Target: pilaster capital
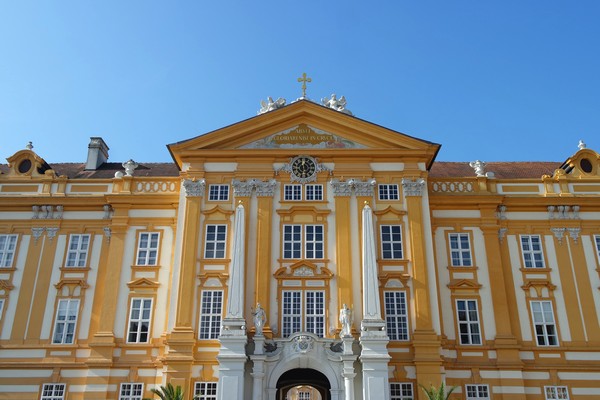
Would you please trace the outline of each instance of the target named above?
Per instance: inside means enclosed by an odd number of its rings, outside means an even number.
[[[259,179],[254,178],[243,181],[233,179],[232,184],[235,196],[240,197],[248,197],[252,196],[253,189],[258,197],[270,197],[274,196],[275,190],[277,187],[277,182],[274,178],[267,181],[263,181]]]
[[[402,181],[402,185],[405,196],[422,196],[426,185],[426,181],[422,178],[418,178],[414,180],[403,178]]]
[[[204,179],[196,180],[188,179],[184,179],[183,186],[185,191],[186,197],[203,197],[205,192],[206,183]]]
[[[369,179],[365,181],[359,179],[351,178],[345,181],[341,181],[337,179],[332,179],[330,182],[331,187],[333,188],[333,192],[334,196],[350,196],[354,194],[357,196],[373,196],[376,183],[376,179]]]

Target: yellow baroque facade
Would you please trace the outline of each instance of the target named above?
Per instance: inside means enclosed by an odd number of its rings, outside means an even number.
[[[182,387],[187,398],[263,400],[413,400],[425,398],[419,386],[454,386],[453,399],[533,400],[590,399],[600,398],[600,154],[582,145],[563,162],[435,162],[440,145],[376,125],[339,111],[303,99],[224,128],[168,146],[174,163],[108,163],[108,145],[100,138],[91,138],[85,164],[49,164],[29,146],[11,155],[0,169],[0,391],[5,399],[139,399],[152,397],[151,389],[167,383]]]

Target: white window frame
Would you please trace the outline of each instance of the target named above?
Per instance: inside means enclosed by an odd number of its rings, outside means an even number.
[[[403,259],[404,253],[402,238],[402,225],[394,224],[390,225],[386,224],[387,225],[380,225],[380,238],[381,258],[384,260],[394,260]]]
[[[225,259],[227,254],[227,232],[228,228],[226,224],[206,224],[205,234],[204,257],[206,259]]]
[[[18,238],[18,234],[0,234],[0,268],[11,268],[13,265]]]
[[[119,393],[119,400],[143,400],[143,383],[128,382],[126,383],[121,383]]]
[[[152,312],[153,298],[142,297],[140,298],[131,298],[127,335],[127,343],[148,343],[151,335],[151,328]],[[144,335],[146,335],[145,340],[142,340]],[[130,339],[133,334],[134,336],[133,340]],[[137,301],[140,303],[136,306]]]
[[[64,400],[66,391],[66,384],[62,383],[46,383],[42,385],[42,389],[40,397],[40,400]]]
[[[325,256],[325,229],[324,225],[318,224],[308,224],[304,225],[298,224],[285,224],[283,227],[283,235],[282,239],[283,245],[283,259],[323,259]]]
[[[470,235],[467,233],[449,233],[449,243],[451,259],[451,265],[455,267],[469,267],[473,266],[472,253],[471,255]]]
[[[544,259],[542,243],[542,239],[540,235],[520,235],[520,242],[524,266],[526,268],[545,268],[545,263]]]
[[[544,386],[544,390],[545,400],[569,400],[569,392],[567,386]]]
[[[324,259],[324,247],[325,243],[324,234],[324,226],[316,224],[316,225],[308,224],[304,226],[304,257],[307,259]]]
[[[392,201],[399,200],[399,188],[398,184],[378,184],[378,199],[382,201]]]
[[[224,294],[223,290],[203,290],[201,293],[201,298],[199,322],[198,338],[201,340],[205,340],[218,339],[220,334],[222,315]]]
[[[390,382],[390,400],[414,400],[414,396],[413,387],[412,383],[400,382]]]
[[[282,290],[282,314],[281,319],[282,337],[288,337],[295,333],[304,331],[312,333],[320,337],[325,337],[325,314],[326,294],[324,290]],[[317,298],[317,302],[310,303]]]
[[[490,393],[489,389],[489,385],[485,384],[466,384],[465,386],[466,400],[488,400],[490,399],[489,395]]]
[[[384,291],[384,303],[386,326],[388,336],[391,341],[409,341],[409,335],[408,309],[406,291]]]
[[[554,315],[552,302],[548,300],[536,301],[531,300],[530,303],[535,338],[538,346],[547,347],[554,347],[559,346],[557,327]]]
[[[230,192],[228,184],[209,184],[209,201],[229,201],[229,192]]]
[[[77,325],[80,300],[78,299],[60,299],[57,304],[57,308],[53,333],[52,338],[52,344],[74,344],[76,337]]]
[[[138,236],[138,246],[136,260],[136,266],[154,266],[158,265],[158,255],[160,243],[160,232],[140,232]]]
[[[284,187],[284,201],[301,201],[302,199],[302,189],[303,189],[301,184],[285,184]]]
[[[65,263],[65,267],[72,268],[77,268],[86,267],[87,263],[87,258],[90,246],[91,240],[91,234],[71,234],[69,240],[67,251],[67,255]]]
[[[218,382],[195,382],[194,389],[194,399],[201,400],[217,400],[217,392]]]
[[[457,324],[458,342],[462,345],[473,345],[478,346],[482,345],[482,335],[477,300],[473,299],[457,299],[456,302]],[[460,304],[464,304],[464,309],[461,308]]]
[[[305,200],[308,201],[322,201],[324,197],[324,193],[323,186],[322,184],[306,184],[304,188],[305,190]]]

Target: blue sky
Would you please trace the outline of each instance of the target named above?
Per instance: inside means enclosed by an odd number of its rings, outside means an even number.
[[[32,141],[36,152],[48,162],[85,162],[89,137],[102,136],[110,147],[110,161],[121,162],[131,158],[139,162],[172,161],[165,145],[184,140],[254,116],[267,96],[286,98],[290,102],[302,94],[297,78],[305,71],[313,80],[306,91],[309,98],[320,99],[334,93],[347,97],[349,109],[358,117],[419,138],[443,144],[437,159],[443,161],[563,161],[577,150],[578,139],[583,139],[591,149],[600,150],[600,1],[477,0],[328,1],[95,1],[7,1],[0,1],[0,157],[2,161]]]

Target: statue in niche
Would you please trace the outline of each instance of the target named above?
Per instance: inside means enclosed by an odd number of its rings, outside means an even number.
[[[254,321],[255,331],[257,336],[263,336],[263,329],[267,321],[266,314],[265,310],[261,307],[260,303],[257,303],[256,307],[257,308],[252,310],[252,313]]]
[[[352,309],[348,308],[346,304],[344,304],[340,311],[339,320],[342,326],[341,332],[340,333],[340,337],[352,336],[351,332],[351,328],[353,320],[353,314]]]

